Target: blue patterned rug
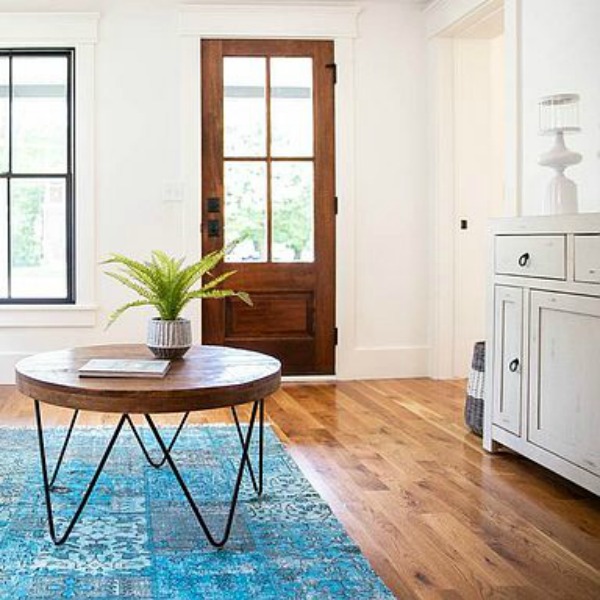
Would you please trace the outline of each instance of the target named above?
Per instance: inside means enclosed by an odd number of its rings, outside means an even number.
[[[205,539],[168,465],[157,471],[147,465],[130,430],[125,427],[88,504],[66,545],[56,548],[49,539],[43,497],[36,431],[25,429],[0,429],[0,598],[52,599],[67,598],[87,599],[146,598],[166,600],[329,599],[393,599],[325,503],[298,469],[270,428],[265,427],[265,491],[261,500],[256,497],[246,472],[230,540],[223,550],[213,549]],[[221,532],[240,455],[239,441],[234,426],[187,426],[175,446],[174,457],[208,521],[209,526]],[[65,486],[54,494],[56,515],[70,517],[105,447],[112,428],[80,428],[75,430],[57,485]],[[50,468],[54,463],[65,429],[48,429],[46,436]],[[143,435],[156,454],[147,429]],[[59,532],[64,529],[64,520],[57,518]],[[174,430],[164,429],[166,440]]]

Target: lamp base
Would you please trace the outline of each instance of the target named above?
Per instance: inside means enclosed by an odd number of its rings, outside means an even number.
[[[573,181],[565,176],[563,172],[558,171],[556,175],[550,182],[547,189],[544,205],[544,214],[574,214],[578,212],[577,187]]]

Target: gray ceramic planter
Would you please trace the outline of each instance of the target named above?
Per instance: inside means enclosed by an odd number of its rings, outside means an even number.
[[[192,345],[191,321],[181,318],[170,321],[154,318],[149,321],[148,326],[147,345],[156,357],[164,359],[182,358]]]

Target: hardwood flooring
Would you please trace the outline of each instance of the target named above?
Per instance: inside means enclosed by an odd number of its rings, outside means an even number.
[[[335,384],[287,384],[267,402],[267,415],[299,466],[335,512],[386,584],[402,599],[422,598],[565,599],[600,599],[600,499],[526,460],[508,452],[492,456],[482,451],[479,438],[467,432],[462,423],[464,385],[460,382],[438,382],[422,379],[339,382]],[[32,426],[31,402],[9,385],[0,387],[0,425]],[[48,425],[68,424],[69,412],[45,406],[45,420]],[[230,421],[228,411],[194,414],[193,422]],[[87,413],[81,423],[104,424],[114,422],[115,416]],[[160,423],[175,422],[175,416],[158,418]]]

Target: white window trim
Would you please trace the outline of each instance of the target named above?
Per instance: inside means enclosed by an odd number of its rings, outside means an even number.
[[[181,129],[183,133],[183,155],[186,159],[182,167],[186,185],[194,198],[199,198],[201,193],[198,187],[201,172],[200,133],[200,43],[202,39],[219,38],[242,39],[330,39],[334,41],[335,57],[339,77],[335,97],[336,153],[336,191],[341,200],[336,229],[336,321],[340,334],[336,355],[336,379],[348,379],[360,372],[364,357],[356,346],[355,205],[355,135],[354,42],[358,35],[358,22],[361,6],[355,2],[328,2],[305,5],[263,3],[255,2],[234,4],[199,4],[182,6],[179,11],[178,31],[182,39],[182,62],[185,75],[182,79]],[[190,219],[188,239],[196,240],[200,215],[194,213],[195,219]]]
[[[75,165],[75,249],[76,271],[76,305],[0,305],[0,328],[31,327],[92,327],[96,325],[95,285],[96,269],[94,167],[94,81],[95,49],[100,15],[96,13],[2,13],[0,21],[0,47],[10,48],[27,47],[36,48],[75,47]]]

